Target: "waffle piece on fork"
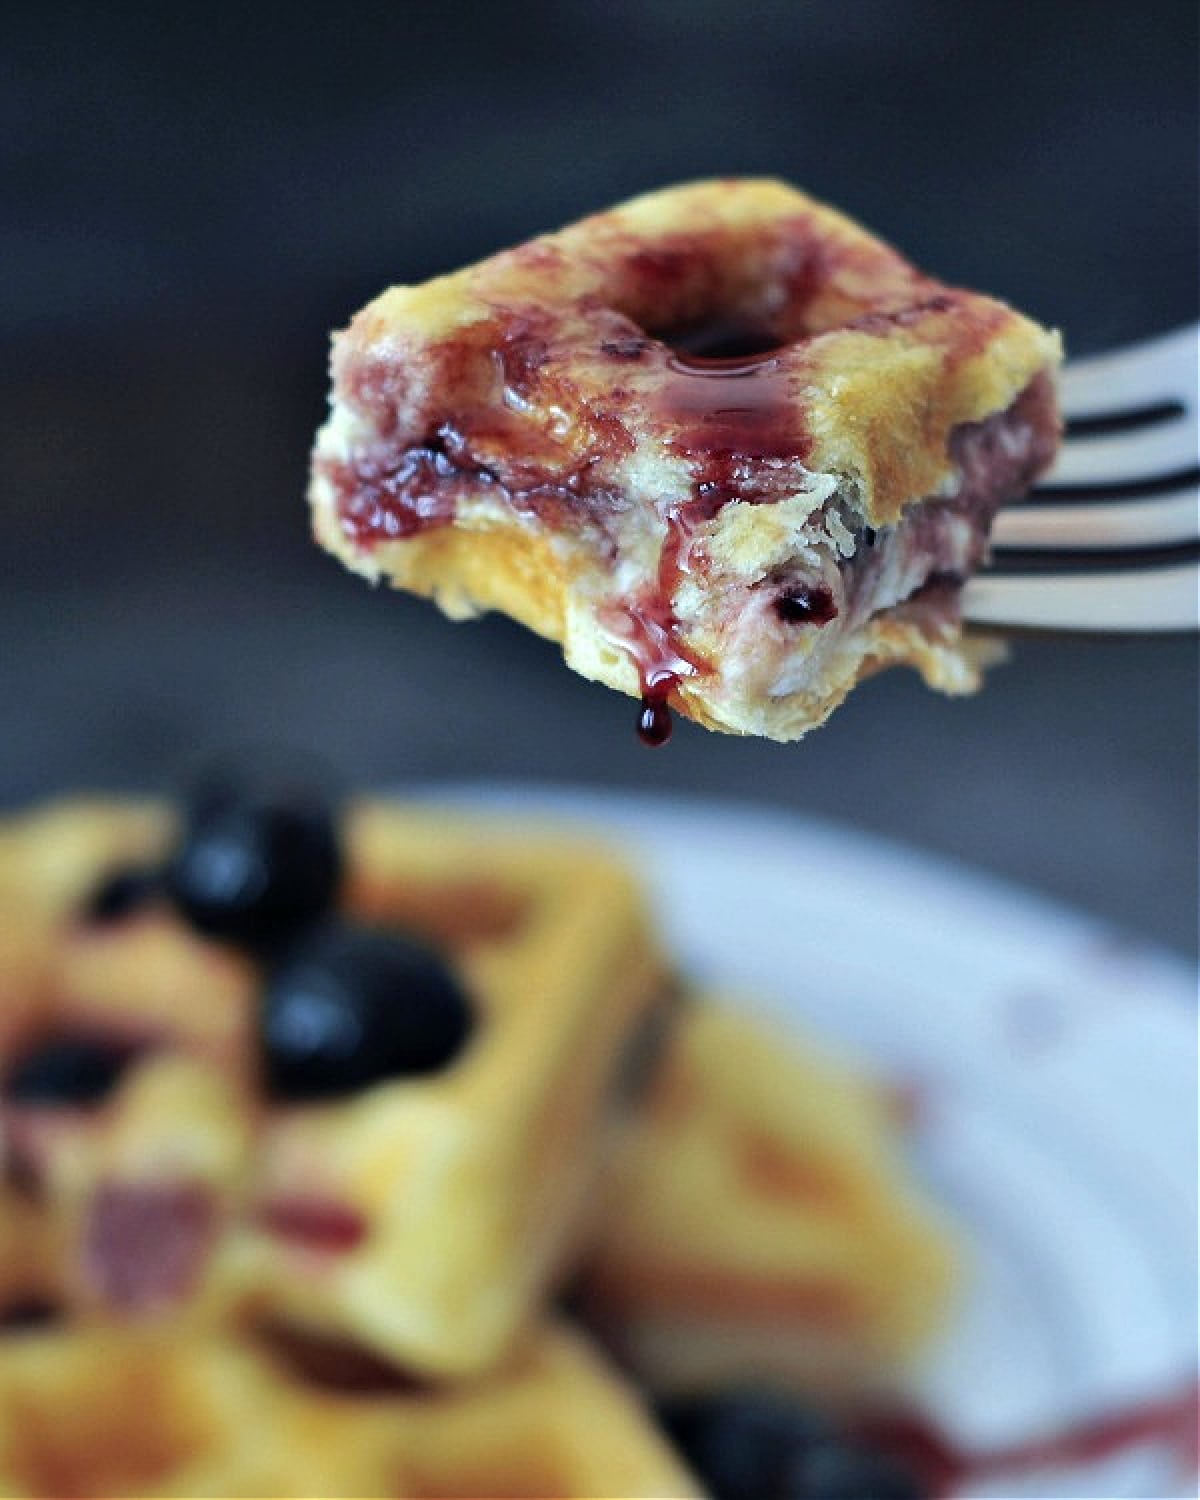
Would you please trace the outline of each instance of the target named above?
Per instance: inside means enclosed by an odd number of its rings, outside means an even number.
[[[843,215],[776,181],[702,181],[649,194],[420,286],[392,288],[362,310],[334,341],[331,413],[315,444],[310,497],[316,539],[355,571],[431,597],[456,619],[496,608],[560,644],[570,667],[641,700],[643,737],[662,740],[672,707],[712,729],[792,741],[824,720],[865,673],[906,662],[944,692],[973,690],[987,646],[962,636],[958,594],[985,554],[989,524],[1000,505],[1023,494],[1054,457],[1059,427],[1054,391],[1059,339],[998,301],[935,281]]]

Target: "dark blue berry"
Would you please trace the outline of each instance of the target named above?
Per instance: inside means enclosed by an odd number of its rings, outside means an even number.
[[[182,841],[168,867],[167,891],[188,921],[201,933],[256,949],[270,948],[285,941],[323,915],[332,905],[341,876],[341,859],[332,813],[321,801],[298,796],[275,798],[209,791],[194,803]]]
[[[125,867],[111,873],[93,890],[84,907],[85,920],[99,924],[114,922],[132,914],[157,898],[162,891],[162,875],[160,870],[140,867]]]
[[[830,1438],[830,1427],[821,1416],[785,1397],[763,1391],[733,1391],[724,1394],[669,1403],[660,1409],[660,1419],[692,1468],[716,1500],[775,1500],[797,1454]]]
[[[794,1453],[776,1491],[779,1500],[923,1500],[926,1492],[913,1475],[898,1465],[891,1457],[838,1438],[831,1438],[805,1446]]]
[[[1,1090],[7,1099],[21,1104],[86,1106],[100,1103],[115,1086],[136,1051],[130,1046],[105,1039],[82,1037],[62,1037],[47,1040],[16,1058],[7,1071]]]
[[[344,1095],[388,1079],[430,1073],[449,1065],[468,1039],[473,1017],[465,994],[439,954],[419,943],[394,933],[330,924],[302,937],[270,976],[261,1003],[261,1043],[267,1086],[276,1098],[311,1099]]]

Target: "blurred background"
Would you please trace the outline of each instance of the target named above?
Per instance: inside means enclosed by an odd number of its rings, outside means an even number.
[[[668,750],[648,753],[634,737],[635,704],[568,674],[555,649],[500,619],[453,627],[426,604],[370,591],[310,545],[304,499],[308,443],[324,412],[327,333],[388,283],[421,279],[636,192],[700,174],[778,173],[845,208],[939,276],[994,292],[1060,329],[1077,354],[1164,331],[1197,315],[1197,12],[1193,0],[1016,5],[1010,0],[608,0],[490,5],[441,2],[328,7],[7,5],[0,94],[3,211],[0,593],[0,804],[76,787],[156,788],[204,749],[282,740],[326,757],[357,784],[496,775],[751,800],[881,832],[1019,880],[1183,951],[1196,949],[1197,652],[1193,641],[1022,641],[976,700],[943,701],[900,672],[865,685],[823,730],[795,747],[735,741],[680,724]]]

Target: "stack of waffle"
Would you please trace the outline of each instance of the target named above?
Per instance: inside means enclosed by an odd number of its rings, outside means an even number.
[[[35,810],[0,830],[0,1493],[28,1495],[686,1496],[706,1490],[654,1419],[655,1403],[768,1384],[838,1404],[888,1385],[941,1320],[953,1280],[951,1240],[906,1176],[897,1113],[885,1092],[748,1021],[746,1008],[682,989],[632,875],[606,851],[550,833],[377,801],[330,812],[309,802],[225,790],[185,809],[77,801]]]

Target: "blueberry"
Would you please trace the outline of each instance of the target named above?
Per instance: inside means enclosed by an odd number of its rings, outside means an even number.
[[[160,894],[162,886],[162,873],[155,869],[132,866],[114,870],[93,890],[84,907],[84,919],[90,922],[100,924],[117,921],[133,913],[153,900]]]
[[[772,1500],[783,1493],[781,1487],[797,1455],[812,1445],[829,1440],[830,1428],[821,1416],[780,1395],[749,1390],[668,1403],[659,1410],[660,1419],[692,1468],[717,1500]]]
[[[341,860],[332,812],[319,800],[298,795],[241,797],[234,791],[209,791],[193,804],[182,841],[169,864],[166,880],[169,894],[188,921],[200,932],[255,949],[267,949],[280,944],[323,915],[332,903],[341,877]]]
[[[462,1048],[473,1026],[470,1004],[440,955],[414,940],[397,934],[330,923],[302,937],[270,976],[262,1000],[260,1038],[268,1090],[277,1098],[308,1099],[342,1096],[386,1079],[430,1073],[446,1066]]]
[[[890,1457],[838,1438],[830,1438],[798,1449],[793,1455],[776,1490],[779,1500],[921,1500],[926,1492],[913,1476]]]
[[[2,1091],[5,1097],[20,1104],[85,1106],[99,1103],[113,1089],[135,1052],[130,1046],[105,1039],[66,1036],[47,1040],[15,1059],[4,1077]]]

